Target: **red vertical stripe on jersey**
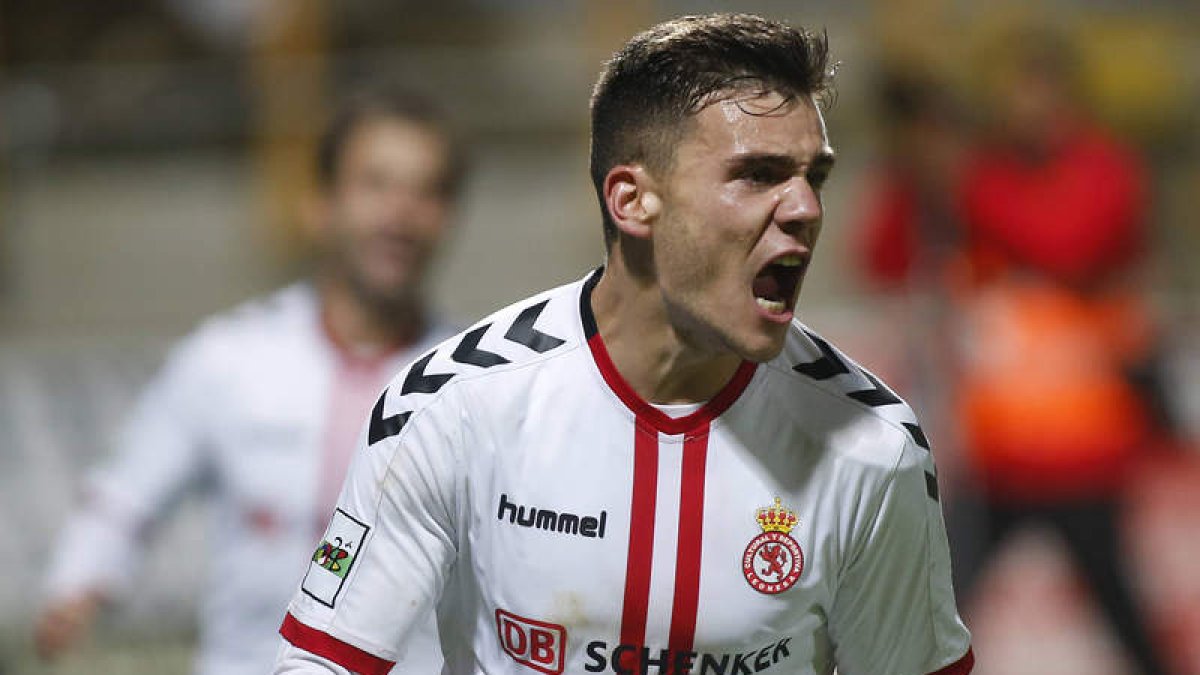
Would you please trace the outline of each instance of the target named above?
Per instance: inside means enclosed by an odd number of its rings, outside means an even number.
[[[706,426],[700,433],[685,438],[681,476],[681,488],[674,596],[669,642],[670,653],[691,652],[694,641],[699,599],[704,511],[705,477],[709,430]]]
[[[635,423],[635,447],[629,542],[620,639],[622,644],[644,646],[648,610],[654,538],[658,464],[658,433],[639,418]],[[635,672],[640,669],[636,663],[620,665]]]

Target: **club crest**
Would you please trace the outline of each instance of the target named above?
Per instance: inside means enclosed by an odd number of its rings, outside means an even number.
[[[789,534],[797,523],[795,512],[782,506],[781,499],[776,497],[773,506],[757,509],[756,520],[763,531],[750,542],[743,555],[742,564],[744,576],[752,588],[764,594],[778,594],[791,588],[799,578],[803,568],[804,560],[802,551],[798,543]]]

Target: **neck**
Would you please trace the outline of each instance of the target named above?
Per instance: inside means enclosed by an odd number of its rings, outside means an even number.
[[[330,277],[318,279],[317,286],[323,324],[330,338],[342,351],[354,356],[370,358],[377,357],[409,347],[419,339],[425,328],[424,310],[419,302],[393,304],[386,306],[369,302],[354,291],[346,281]]]
[[[614,252],[592,296],[592,307],[600,335],[611,359],[623,378],[640,397],[652,403],[667,404],[704,402],[715,396],[732,378],[743,360],[728,350],[714,349],[688,339],[688,334],[673,323],[657,283],[652,279],[634,277],[621,263],[620,256]]]

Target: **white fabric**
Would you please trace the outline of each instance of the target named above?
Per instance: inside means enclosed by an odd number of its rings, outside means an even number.
[[[142,531],[164,515],[185,490],[202,485],[215,501],[209,580],[201,604],[201,640],[196,668],[198,675],[259,675],[270,669],[286,604],[314,551],[331,509],[320,500],[325,482],[341,480],[326,466],[336,448],[326,447],[327,428],[346,425],[328,414],[352,415],[355,430],[368,413],[370,402],[352,412],[336,404],[338,395],[356,395],[354,390],[337,391],[339,381],[373,389],[369,401],[404,363],[453,331],[439,322],[414,348],[367,365],[350,359],[333,346],[321,326],[315,291],[308,284],[296,284],[210,319],[173,349],[161,370],[144,392],[111,458],[88,477],[85,503],[73,514],[56,547],[47,577],[48,596],[58,599],[91,587],[136,593],[138,562],[143,553]],[[411,673],[435,672],[440,658],[431,617],[424,621],[423,646],[415,650]]]
[[[780,357],[758,366],[739,398],[707,427],[695,629],[681,649],[671,633],[682,577],[684,534],[699,515],[685,508],[689,455],[703,430],[675,434],[651,430],[653,511],[634,505],[636,450],[635,413],[606,381],[589,346],[580,301],[585,284],[573,283],[508,307],[440,346],[430,361],[393,379],[373,429],[367,425],[338,506],[366,529],[345,583],[324,604],[305,591],[328,578],[314,563],[289,612],[309,632],[280,649],[276,674],[345,673],[338,665],[310,654],[326,636],[386,661],[403,656],[403,640],[427,611],[437,608],[448,673],[529,673],[531,658],[542,672],[625,672],[614,665],[621,644],[647,647],[643,672],[666,672],[661,659],[690,659],[691,672],[758,672],[858,675],[921,675],[962,660],[971,639],[954,606],[942,513],[930,483],[934,463],[910,409],[853,363],[795,323]],[[778,499],[799,518],[790,535],[805,557],[796,585],[773,595],[752,588],[741,564],[750,544],[763,534],[755,513]],[[647,517],[653,520],[650,569],[646,600],[644,640],[623,643],[632,528],[644,530]],[[603,536],[585,536],[561,525],[521,526],[517,505],[579,516],[605,515]],[[541,353],[510,337],[519,319],[544,301],[535,329],[563,343]],[[793,367],[833,356],[845,368],[816,380]],[[869,404],[846,395],[871,389],[892,402]],[[398,434],[379,421],[406,415]],[[507,361],[461,357],[479,349]]]
[[[697,411],[705,404],[701,403],[690,403],[688,404],[652,404],[654,408],[673,418],[677,418],[684,417]]]

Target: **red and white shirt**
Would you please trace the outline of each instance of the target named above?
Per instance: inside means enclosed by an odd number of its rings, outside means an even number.
[[[386,673],[422,613],[436,607],[448,673],[816,673],[912,675],[968,673],[972,662],[968,632],[958,616],[950,583],[949,557],[929,445],[910,409],[888,388],[797,322],[780,356],[764,364],[745,363],[721,393],[693,412],[675,418],[640,399],[615,371],[589,309],[597,272],[580,282],[552,290],[502,310],[421,357],[394,379],[373,410],[324,541],[285,617],[276,673]]]
[[[276,628],[332,511],[363,417],[389,378],[407,362],[454,332],[445,324],[437,321],[413,348],[368,359],[353,356],[333,343],[323,326],[318,295],[310,284],[298,283],[208,319],[172,350],[163,367],[143,392],[110,456],[87,477],[85,503],[71,515],[55,548],[47,574],[47,594],[51,599],[66,598],[90,588],[139,593],[141,560],[146,554],[145,531],[165,518],[186,491],[201,489],[212,507],[209,575],[200,604],[200,639],[194,672],[198,675],[259,675],[271,667],[277,647]],[[441,659],[431,618],[427,618],[408,660],[395,672],[421,674],[437,669]]]

